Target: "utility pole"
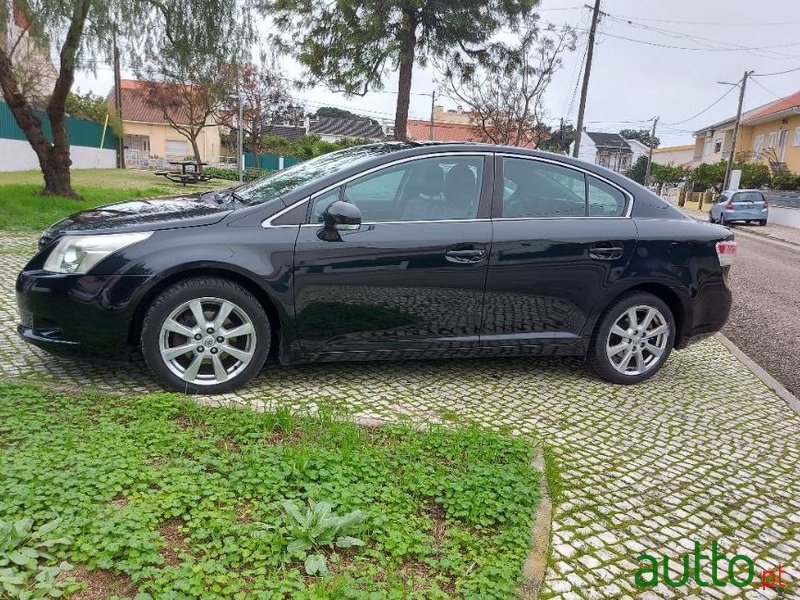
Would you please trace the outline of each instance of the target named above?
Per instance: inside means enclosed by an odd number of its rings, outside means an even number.
[[[113,55],[114,85],[115,95],[114,100],[115,110],[121,123],[123,118],[122,109],[121,78],[120,57],[119,49],[117,43],[116,24],[113,31]],[[117,136],[116,158],[117,168],[125,169],[124,140],[121,136]]]
[[[659,117],[654,117],[651,132],[651,138],[646,170],[645,179],[644,177],[645,186],[649,185],[651,173],[653,152],[653,148],[657,124],[659,120]]]
[[[434,139],[434,122],[435,104],[436,94],[435,89],[431,93],[431,105],[430,128],[430,140],[433,141]]]
[[[737,140],[739,130],[745,92],[748,77],[755,71],[745,71],[742,79],[739,84],[733,84],[727,83],[727,85],[739,85],[740,89],[737,112],[733,133],[733,137],[730,152],[727,163],[725,177],[723,187],[723,191],[727,189],[729,184],[735,155]]]
[[[586,63],[584,69],[584,76],[582,86],[576,129],[576,134],[573,151],[573,157],[578,158],[584,120],[584,115],[593,56],[596,30],[600,14],[600,8],[601,0],[595,0],[591,25],[589,33],[586,59]]]

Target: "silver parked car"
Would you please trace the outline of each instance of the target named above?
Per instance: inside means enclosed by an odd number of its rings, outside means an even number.
[[[709,221],[715,223],[726,225],[736,221],[744,222],[753,221],[763,226],[767,224],[769,207],[764,196],[760,190],[730,190],[722,193],[715,201],[709,211]]]

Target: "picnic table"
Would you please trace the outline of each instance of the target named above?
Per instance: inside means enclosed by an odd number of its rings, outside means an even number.
[[[207,166],[207,163],[192,161],[169,161],[169,164],[176,167],[172,170],[168,170],[156,171],[155,174],[159,176],[163,176],[171,181],[185,185],[208,181],[213,178],[201,171],[201,166]]]

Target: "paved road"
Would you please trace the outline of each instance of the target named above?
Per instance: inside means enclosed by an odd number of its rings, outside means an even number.
[[[734,303],[730,319],[723,332],[745,352],[795,394],[800,396],[800,303],[800,248],[738,234],[742,229],[737,227],[738,250],[736,263],[732,271],[732,284],[734,292]]]

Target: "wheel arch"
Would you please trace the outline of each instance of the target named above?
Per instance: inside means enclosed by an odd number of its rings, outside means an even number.
[[[603,317],[612,305],[625,296],[637,292],[646,292],[654,295],[666,303],[672,314],[675,324],[675,342],[673,347],[677,349],[681,347],[684,335],[684,330],[689,316],[687,307],[684,302],[676,292],[666,284],[655,282],[646,282],[637,284],[625,289],[609,299],[602,310],[596,317],[591,330],[593,336]]]
[[[130,322],[128,334],[128,343],[132,346],[138,346],[144,319],[147,310],[155,299],[168,288],[181,281],[198,277],[215,277],[228,280],[241,286],[251,293],[259,302],[264,309],[269,320],[272,336],[270,350],[270,355],[278,353],[284,324],[280,317],[277,305],[266,290],[251,276],[222,265],[200,265],[174,271],[161,278],[144,293],[137,303]]]

